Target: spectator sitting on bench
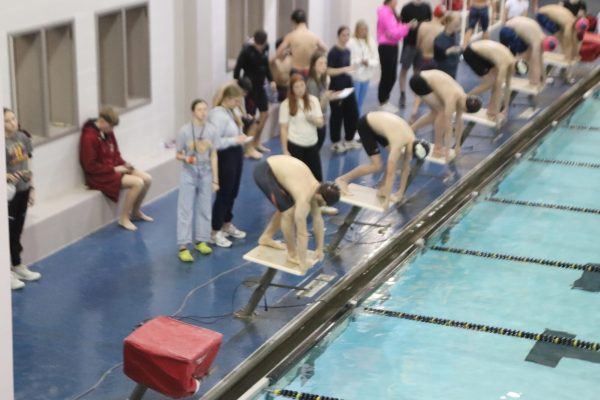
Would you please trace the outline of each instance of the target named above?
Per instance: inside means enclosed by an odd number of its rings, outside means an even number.
[[[89,119],[83,126],[80,141],[80,163],[84,171],[86,185],[91,189],[99,190],[111,200],[117,203],[121,187],[129,189],[122,209],[118,219],[118,224],[127,230],[134,231],[138,228],[132,223],[130,218],[150,222],[154,220],[142,212],[140,208],[144,198],[147,193],[152,181],[151,177],[148,173],[135,169],[134,166],[122,159],[113,129],[119,122],[119,114],[110,107],[106,107],[101,110],[97,119]]]

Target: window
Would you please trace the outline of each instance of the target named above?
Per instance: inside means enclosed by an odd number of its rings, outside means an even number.
[[[308,0],[278,0],[278,11],[277,34],[277,39],[284,37],[288,33],[292,30],[292,23],[290,17],[294,10],[299,9],[304,10],[308,19]]]
[[[38,143],[76,131],[78,127],[76,92],[76,82],[73,29],[72,23],[44,27],[25,33],[10,35],[11,69],[11,79],[13,106],[18,115],[21,125],[34,136],[34,141]]]
[[[227,0],[227,70],[234,69],[237,57],[244,43],[253,35],[256,30],[264,28],[264,0]]]
[[[99,102],[101,106],[111,106],[123,109],[129,109],[149,102],[151,98],[149,29],[148,10],[147,4],[123,9],[104,14],[98,16],[97,24],[98,40]]]

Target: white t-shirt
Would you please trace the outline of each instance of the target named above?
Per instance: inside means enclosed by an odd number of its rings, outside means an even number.
[[[315,145],[318,140],[317,127],[308,121],[304,112],[304,105],[302,100],[299,101],[297,115],[291,116],[289,112],[289,100],[287,99],[281,103],[279,111],[279,124],[288,124],[288,141],[293,143],[298,146],[309,147]],[[319,101],[315,96],[309,95],[310,110],[309,113],[314,117],[322,117],[323,115]]]
[[[507,19],[509,19],[517,16],[526,15],[529,8],[529,0],[506,0],[505,7],[507,14]]]
[[[351,65],[358,65],[356,71],[352,74],[355,81],[363,82],[371,79],[375,71],[379,65],[379,58],[376,45],[374,45],[372,40],[367,41],[363,39],[358,39],[353,37],[348,41],[347,46],[350,50],[351,54]],[[363,65],[362,60],[367,60],[368,65]]]

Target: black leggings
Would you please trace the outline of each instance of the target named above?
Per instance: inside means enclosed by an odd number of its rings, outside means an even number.
[[[341,132],[342,122],[343,120],[345,135],[345,140],[348,141],[352,140],[355,134],[358,117],[358,106],[354,92],[342,100],[334,101],[330,102],[331,113],[330,120],[330,135],[332,144],[340,141],[341,137]]]
[[[319,151],[321,149],[326,137],[327,126],[325,124],[323,127],[317,129],[318,138],[317,147]]]
[[[378,99],[381,105],[389,100],[390,94],[396,80],[399,50],[398,49],[398,45],[379,45],[378,50],[381,68],[381,76],[378,88]]]
[[[313,145],[308,147],[300,146],[288,141],[288,150],[290,155],[300,160],[306,164],[309,168],[316,179],[320,182],[322,182],[322,172],[320,156],[318,144]]]
[[[9,228],[10,253],[12,266],[17,266],[21,264],[21,253],[23,249],[21,242],[21,236],[23,229],[28,206],[29,194],[30,189],[23,191],[18,191],[10,202],[8,202]]]
[[[223,224],[231,222],[233,218],[232,212],[235,200],[238,194],[241,180],[243,163],[243,151],[242,146],[236,145],[223,150],[218,150],[218,165],[219,189],[216,194],[212,212],[212,229],[216,231],[221,230]]]

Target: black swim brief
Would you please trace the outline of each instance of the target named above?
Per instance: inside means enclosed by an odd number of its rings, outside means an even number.
[[[477,75],[482,76],[486,75],[495,65],[493,64],[472,50],[471,46],[467,46],[463,53],[463,57],[466,62]]]
[[[375,132],[368,123],[367,118],[368,113],[363,116],[359,120],[357,126],[358,133],[362,143],[363,147],[368,155],[371,156],[376,154],[380,154],[380,150],[378,144],[386,148],[389,144],[386,138],[376,133]]]
[[[258,186],[277,209],[281,212],[288,210],[294,206],[294,200],[288,192],[280,186],[275,177],[270,166],[267,161],[261,161],[256,166],[253,173],[254,179]]]
[[[413,75],[409,81],[409,85],[412,90],[416,95],[421,96],[425,96],[433,92],[428,83],[424,80],[420,74],[415,74],[417,75]]]

